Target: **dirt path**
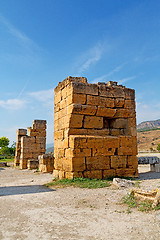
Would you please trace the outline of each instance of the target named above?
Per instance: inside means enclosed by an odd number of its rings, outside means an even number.
[[[113,187],[98,189],[82,189],[69,187],[67,188],[51,190],[43,186],[43,184],[52,180],[52,174],[39,174],[26,170],[16,170],[12,168],[0,168],[0,239],[11,240],[18,240],[22,239],[33,240],[44,239],[48,240],[52,239],[77,240],[126,240],[156,240],[160,239],[160,211],[156,211],[151,213],[143,213],[135,209],[131,210],[131,214],[127,214],[127,206],[121,205],[119,203],[121,199],[130,189],[123,189],[119,190]],[[148,166],[141,166],[140,171],[141,187],[147,189],[152,189],[160,186],[160,173],[142,173],[148,170]]]

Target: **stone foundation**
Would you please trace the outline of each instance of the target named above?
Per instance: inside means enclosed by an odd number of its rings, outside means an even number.
[[[87,83],[87,79],[82,77],[69,77],[55,87],[54,105],[55,103],[54,114],[54,169],[53,173],[54,177],[63,178],[83,177],[100,179],[112,176],[117,176],[134,177],[138,176],[137,146],[136,129],[135,95],[135,90],[126,88],[123,86],[118,86],[116,82],[92,84]]]

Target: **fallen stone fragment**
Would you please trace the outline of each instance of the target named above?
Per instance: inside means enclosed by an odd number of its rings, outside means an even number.
[[[0,167],[7,167],[7,162],[0,162]]]
[[[153,208],[157,206],[160,202],[160,189],[153,190],[151,191],[147,191],[135,189],[133,189],[130,194],[131,194],[138,199],[144,200],[148,200],[153,202],[152,207]]]
[[[134,187],[135,185],[135,183],[130,180],[123,179],[119,178],[114,178],[113,180],[113,184],[118,187],[121,188],[123,187],[124,188]]]

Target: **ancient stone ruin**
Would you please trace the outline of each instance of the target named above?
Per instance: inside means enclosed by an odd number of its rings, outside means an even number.
[[[53,176],[59,178],[67,178],[80,177],[95,178],[99,179],[114,176],[136,177],[138,174],[137,147],[136,128],[135,95],[135,90],[126,88],[114,82],[91,84],[87,83],[87,79],[83,77],[67,77],[64,81],[59,83],[55,90],[54,105],[55,103],[54,114],[54,167]]]
[[[54,164],[54,155],[52,154],[43,154],[45,155],[40,155],[38,156],[39,164],[39,171],[44,173],[49,172],[53,172]]]
[[[17,132],[17,142],[16,149],[14,166],[18,166],[22,169],[27,169],[25,168],[31,169],[36,168],[38,165],[38,156],[44,154],[45,154],[46,148],[46,120],[34,120],[32,125],[33,126],[28,128],[28,136],[27,134],[27,130],[25,129],[18,129]]]

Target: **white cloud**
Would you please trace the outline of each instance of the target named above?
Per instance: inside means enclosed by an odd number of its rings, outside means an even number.
[[[118,72],[128,63],[126,62],[123,63],[113,69],[108,73],[99,77],[95,78],[92,82],[93,83],[104,81],[105,82],[107,77],[111,77],[114,73]]]
[[[124,78],[118,81],[119,84],[122,84],[127,82],[136,78],[136,76],[134,76],[130,77]]]
[[[52,105],[53,107],[53,98],[54,94],[53,93],[53,89],[48,89],[50,90],[45,90],[33,92],[29,92],[28,95],[29,96],[45,104],[46,106],[46,103],[49,107],[50,106]]]
[[[160,105],[159,107],[155,107],[154,104],[150,104],[150,105],[142,103],[143,102],[136,102],[137,108],[137,122],[139,123],[145,121],[155,120],[160,119]]]
[[[15,99],[9,99],[5,101],[4,100],[0,100],[0,107],[10,110],[17,110],[21,109],[25,106],[26,102],[25,100]]]
[[[4,16],[0,15],[0,22],[7,28],[8,32],[22,43],[26,45],[26,44],[28,45],[33,44],[33,41],[29,38],[23,33],[20,31],[7,20]]]
[[[126,62],[116,67],[105,76],[108,77],[112,76],[115,72],[119,72],[127,63]]]
[[[102,76],[96,78],[92,81],[91,82],[91,83],[104,82],[106,81],[106,75],[102,75]]]
[[[78,74],[74,74],[76,75],[80,75],[84,73],[84,72],[90,68],[90,66],[96,63],[101,59],[103,51],[103,48],[101,44],[98,44],[94,46],[94,47],[90,49],[81,57],[82,61],[82,62],[78,68]]]

